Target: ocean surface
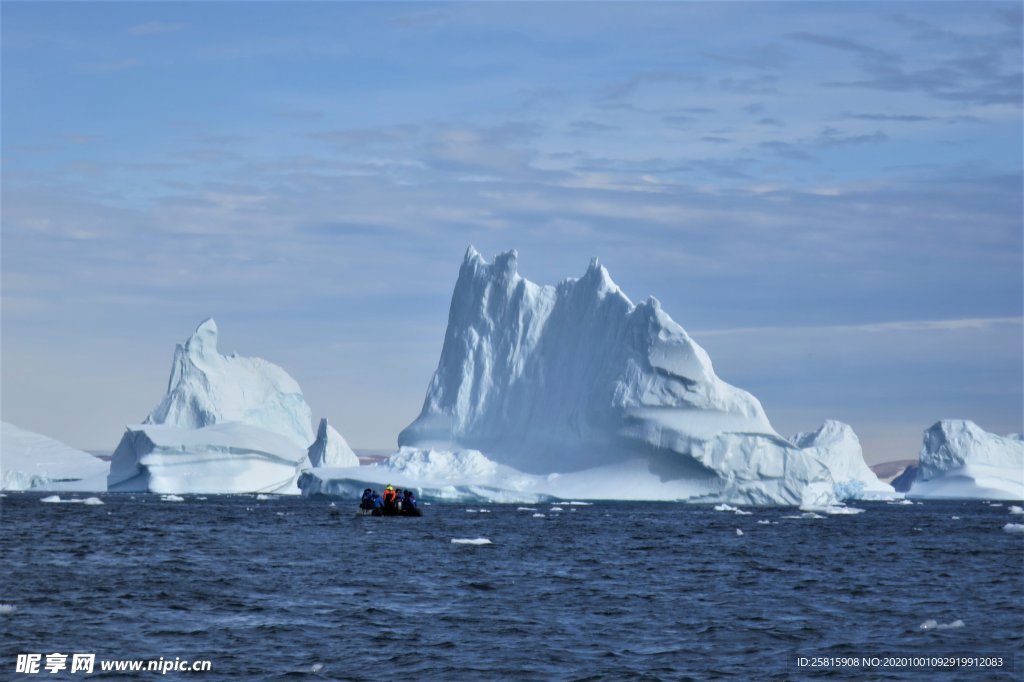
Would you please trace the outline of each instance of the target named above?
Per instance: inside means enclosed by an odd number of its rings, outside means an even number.
[[[356,502],[218,495],[170,501],[155,495],[101,494],[102,505],[44,503],[40,494],[10,493],[0,500],[0,679],[482,680],[773,679],[964,680],[1024,679],[1024,535],[1004,532],[1003,525],[1024,520],[1003,507],[980,502],[860,503],[863,514],[805,518],[792,509],[755,509],[751,515],[676,504],[510,505],[429,505],[421,518],[355,517]],[[18,675],[17,654],[95,653],[95,673]],[[210,660],[209,673],[101,673],[100,660]],[[953,669],[926,665],[938,657],[1003,659],[1003,665]],[[858,665],[809,665],[817,658],[857,659]]]

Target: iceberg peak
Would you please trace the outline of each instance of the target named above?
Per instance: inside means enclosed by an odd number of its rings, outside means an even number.
[[[203,322],[185,342],[176,346],[166,395],[145,419],[143,424],[170,425],[193,430],[224,422],[240,422],[285,436],[306,448],[314,439],[311,423],[311,411],[297,382],[280,367],[263,359],[245,357],[234,354],[226,357],[217,351],[218,330],[214,320],[210,318]]]
[[[211,317],[206,319],[197,327],[195,331],[184,344],[185,350],[199,356],[204,356],[217,353],[218,328],[214,318]]]

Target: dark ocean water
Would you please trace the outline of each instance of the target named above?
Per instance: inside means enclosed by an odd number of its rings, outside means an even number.
[[[602,504],[521,510],[515,505],[472,505],[428,505],[422,518],[357,518],[354,503],[244,496],[166,501],[155,495],[103,495],[104,506],[40,503],[41,494],[10,494],[0,500],[0,605],[0,679],[159,679],[157,673],[99,673],[100,659],[210,659],[213,671],[189,675],[190,679],[297,680],[341,679],[478,680],[772,679],[951,680],[1024,679],[1024,535],[1003,532],[1003,525],[1024,519],[983,503],[936,502],[910,506],[864,503],[865,514],[815,519],[783,518],[800,512],[772,508],[742,515],[683,505]],[[1004,659],[1003,669],[920,670],[798,667],[798,657],[996,656]],[[16,675],[17,653],[96,653],[96,673]],[[452,539],[479,539],[493,544],[452,544]],[[963,626],[921,629],[925,621]]]

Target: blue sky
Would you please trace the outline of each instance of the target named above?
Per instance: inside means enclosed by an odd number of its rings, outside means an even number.
[[[939,418],[968,418],[995,432],[1020,431],[1022,423],[1022,23],[1020,3],[273,3],[2,3],[2,419],[88,449],[111,449],[125,424],[142,419],[164,392],[173,348],[209,315],[220,324],[222,351],[261,356],[283,366],[300,382],[316,416],[327,415],[355,447],[387,448],[417,413],[440,350],[451,289],[468,243],[488,254],[517,247],[522,274],[542,284],[581,274],[595,254],[634,301],[653,295],[709,352],[721,377],[758,395],[780,433],[811,429],[830,416],[853,424],[871,461],[915,457],[922,430]]]

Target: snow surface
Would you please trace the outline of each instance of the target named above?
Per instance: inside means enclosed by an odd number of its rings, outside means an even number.
[[[1024,500],[1024,441],[1014,438],[1000,436],[986,432],[969,420],[941,420],[925,431],[917,476],[906,496],[914,498],[952,499]]]
[[[218,331],[215,321],[211,318],[203,322],[186,342],[176,347],[166,394],[158,406],[145,418],[144,423],[195,429],[226,422],[241,422],[287,437],[305,448],[315,440],[311,425],[311,411],[304,398],[297,382],[280,367],[263,359],[221,354],[217,351]]]
[[[166,494],[201,493],[244,493],[267,492],[294,494],[298,492],[294,482],[300,470],[308,464],[307,450],[287,437],[255,426],[236,422],[227,422],[196,429],[151,424],[128,427],[112,458],[108,487],[109,491],[148,492]]]
[[[350,467],[359,465],[358,457],[352,450],[342,435],[329,424],[327,418],[322,418],[318,428],[316,439],[308,449],[308,455],[311,466],[316,467]]]
[[[513,491],[588,499],[647,499],[744,504],[830,504],[837,499],[831,468],[869,488],[878,488],[877,477],[864,475],[861,451],[843,440],[835,453],[824,437],[833,435],[831,427],[822,427],[820,439],[804,450],[776,434],[756,397],[717,378],[707,353],[651,298],[637,305],[630,301],[595,258],[581,279],[567,279],[556,286],[539,286],[519,276],[516,251],[500,254],[489,264],[470,246],[455,285],[442,352],[419,417],[399,435],[399,460],[386,467],[455,484],[483,484]],[[435,453],[476,452],[492,466],[507,467],[508,482],[492,472],[462,470],[474,457],[448,461]],[[409,450],[428,453],[419,465]],[[857,462],[841,461],[855,455]]]
[[[836,496],[840,499],[891,499],[896,494],[893,486],[881,481],[865,462],[861,445],[852,428],[847,424],[833,420],[827,420],[817,431],[798,433],[791,439],[794,444],[805,451],[810,451],[828,467],[835,484]]]
[[[4,422],[0,422],[0,490],[88,491],[105,491],[109,463],[40,434],[25,430]]]

